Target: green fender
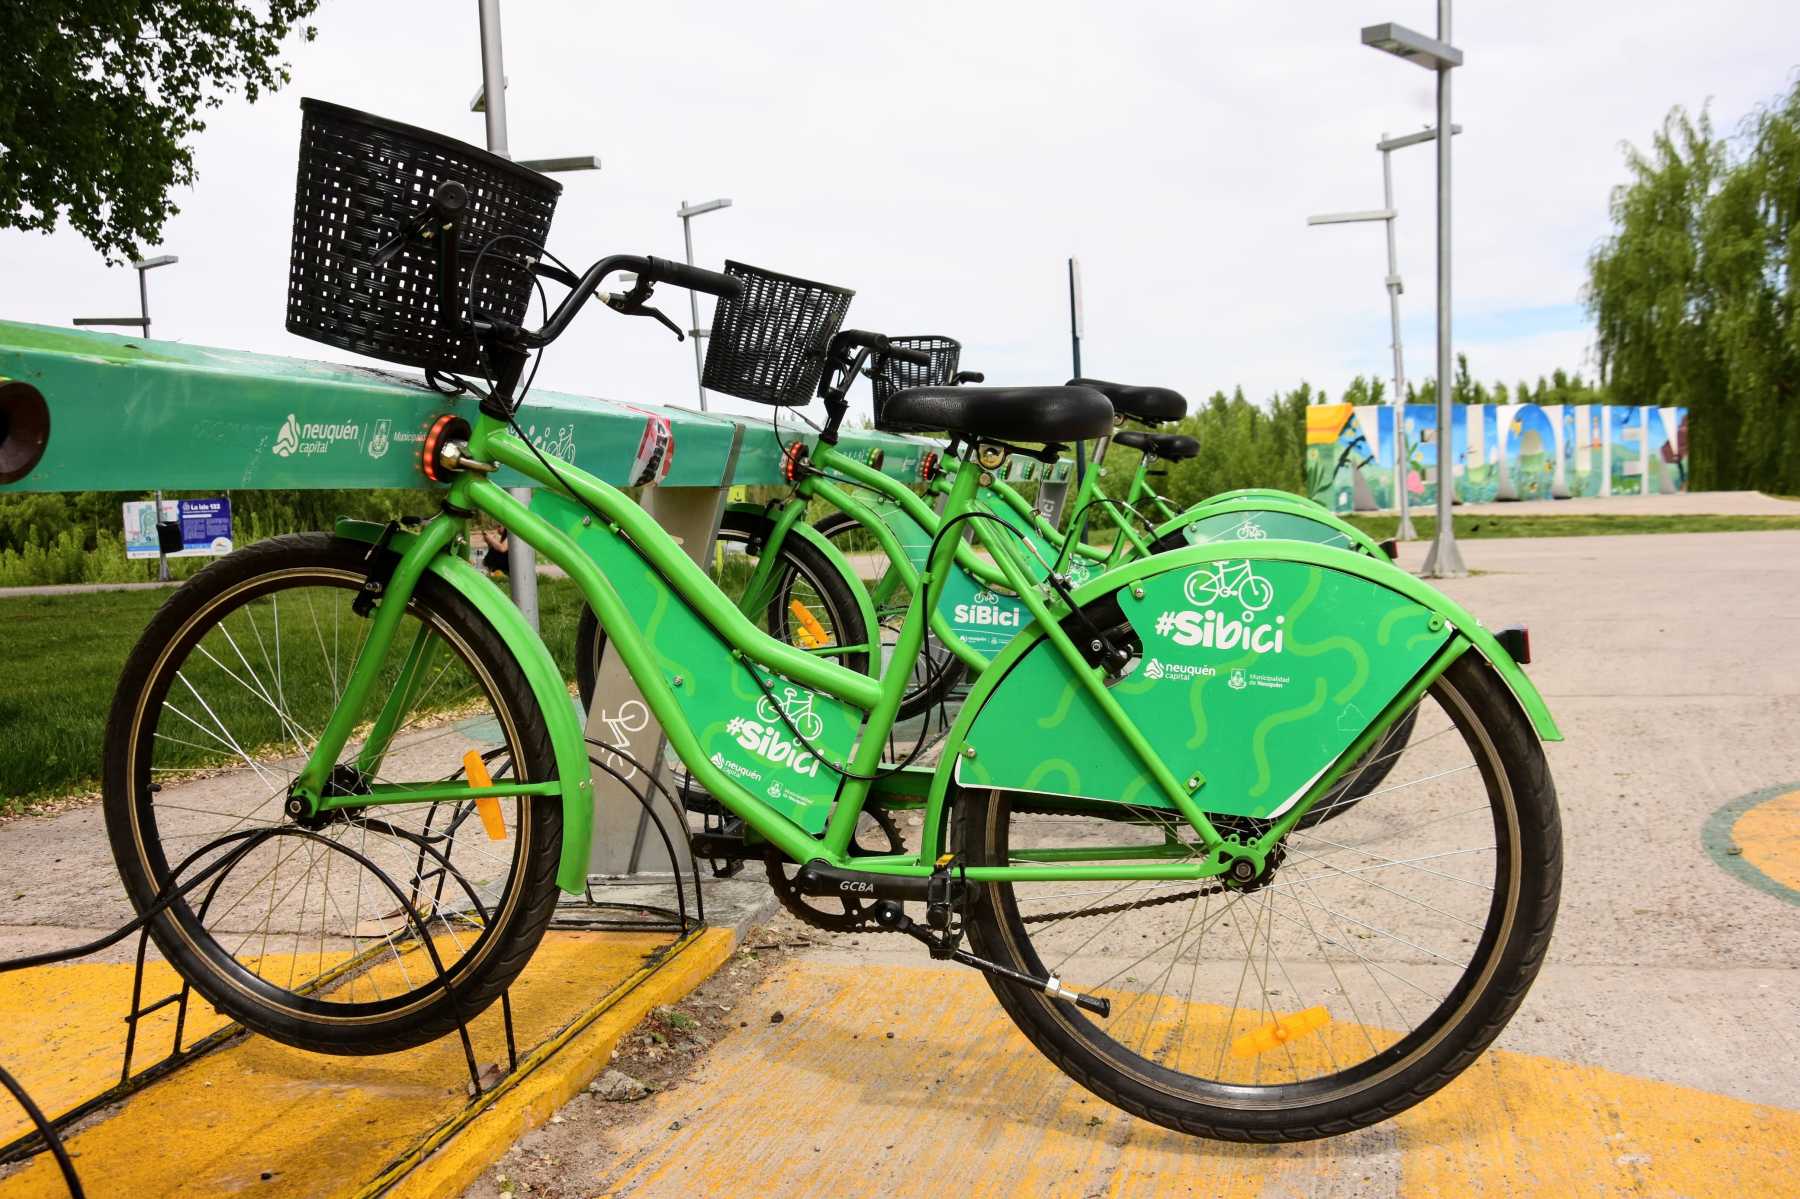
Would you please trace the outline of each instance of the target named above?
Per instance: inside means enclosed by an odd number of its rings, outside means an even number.
[[[562,842],[557,877],[558,887],[572,895],[585,892],[593,816],[593,787],[582,723],[571,700],[567,685],[544,643],[505,594],[486,575],[460,556],[446,552],[433,559],[428,569],[470,601],[513,651],[540,708],[549,732],[562,789]],[[365,543],[378,542],[385,526],[377,523],[344,519],[335,523],[336,536]],[[388,541],[396,553],[403,553],[413,534],[397,530]]]
[[[1155,540],[1160,539],[1198,520],[1210,517],[1243,513],[1272,512],[1300,518],[1340,536],[1361,553],[1387,561],[1388,557],[1379,544],[1360,529],[1311,501],[1285,493],[1246,489],[1242,492],[1215,497],[1196,505],[1155,529]]]
[[[874,604],[867,588],[848,559],[830,540],[802,518],[794,524],[789,534],[799,536],[823,554],[848,585],[871,638],[871,671],[878,674],[880,669],[879,638],[879,625]],[[734,503],[727,506],[727,511],[763,516],[765,512],[764,506],[752,503]]]
[[[1274,500],[1280,502],[1295,502],[1324,511],[1330,511],[1327,507],[1308,497],[1282,489],[1274,488],[1251,487],[1232,490],[1216,494],[1195,504],[1195,508],[1201,507],[1221,502],[1240,499]]]
[[[1377,583],[1443,618],[1452,636],[1483,656],[1495,669],[1543,741],[1558,741],[1563,738],[1540,694],[1517,663],[1470,613],[1435,589],[1386,561],[1353,551],[1306,542],[1267,540],[1255,542],[1208,543],[1173,550],[1118,566],[1073,592],[1074,603],[1080,607],[1132,586],[1142,579],[1218,561],[1278,561],[1325,568]],[[975,683],[944,744],[940,762],[955,763],[963,756],[971,731],[985,707],[1013,675],[1013,669],[1045,636],[1035,621],[1019,632]],[[922,861],[929,861],[944,843],[944,809],[953,785],[953,771],[940,768],[930,783],[921,848]]]

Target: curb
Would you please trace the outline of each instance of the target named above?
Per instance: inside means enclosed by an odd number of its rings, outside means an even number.
[[[676,943],[659,960],[643,968],[569,1024],[562,1032],[521,1059],[519,1068],[476,1104],[452,1117],[353,1194],[359,1199],[389,1196],[405,1199],[455,1199],[524,1135],[544,1122],[604,1070],[621,1038],[657,1006],[682,999],[728,961],[739,936],[733,929],[701,929]]]

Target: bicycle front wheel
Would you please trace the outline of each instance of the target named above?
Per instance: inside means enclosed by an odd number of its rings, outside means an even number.
[[[132,652],[115,695],[106,740],[103,806],[112,849],[127,891],[140,914],[210,867],[221,867],[162,911],[149,926],[163,955],[213,1005],[258,1033],[303,1049],[340,1054],[386,1053],[435,1039],[485,1008],[525,966],[554,911],[562,813],[555,798],[369,804],[299,819],[284,811],[289,788],[334,709],[370,624],[351,608],[369,568],[368,547],[317,533],[274,538],[224,557],[177,590],[158,612]],[[409,603],[369,706],[387,710],[387,722],[367,711],[333,771],[331,789],[354,797],[388,781],[411,785],[466,782],[471,759],[495,781],[554,779],[554,760],[542,714],[510,649],[474,606],[428,573]]]
[[[1034,990],[991,976],[989,982],[1012,1019],[1060,1069],[1107,1101],[1171,1129],[1234,1141],[1290,1141],[1340,1134],[1390,1117],[1432,1094],[1469,1065],[1514,1013],[1541,964],[1552,931],[1560,878],[1560,831],[1553,787],[1534,730],[1490,666],[1467,653],[1431,687],[1387,782],[1326,823],[1289,833],[1276,867],[1258,890],[1152,881],[990,884],[978,890],[967,921],[974,950],[1006,966],[1111,1000],[1111,1014],[1101,1019]],[[1096,862],[1110,849],[1160,846],[1173,836],[1200,848],[1190,827],[1167,812],[1122,806],[1099,815],[1036,795],[982,793],[959,797],[959,838],[969,864],[1032,864],[1014,855],[1026,850],[1091,851]],[[1243,836],[1266,829],[1229,825]]]

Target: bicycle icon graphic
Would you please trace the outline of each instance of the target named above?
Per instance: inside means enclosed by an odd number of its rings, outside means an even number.
[[[1183,586],[1188,601],[1197,607],[1209,607],[1216,599],[1236,597],[1247,611],[1258,612],[1268,607],[1273,599],[1273,589],[1269,582],[1254,573],[1250,559],[1233,562],[1220,561],[1191,573]]]
[[[616,715],[608,715],[604,710],[600,714],[600,721],[606,726],[608,739],[606,743],[598,747],[599,757],[616,770],[622,779],[631,779],[637,772],[637,766],[629,755],[631,746],[629,734],[639,732],[648,726],[650,715],[645,704],[639,700],[633,699],[621,704]]]
[[[1266,531],[1251,518],[1239,525],[1235,534],[1239,539],[1254,540],[1261,540],[1267,537]]]
[[[814,695],[810,692],[803,693],[793,686],[784,687],[779,711],[770,696],[765,695],[756,702],[757,717],[765,723],[779,725],[783,714],[794,729],[806,740],[818,739],[824,731],[823,719],[814,711]]]

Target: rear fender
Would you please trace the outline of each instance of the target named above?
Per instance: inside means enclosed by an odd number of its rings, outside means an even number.
[[[582,724],[563,678],[544,643],[505,594],[482,572],[456,554],[444,553],[433,559],[428,569],[470,601],[513,650],[546,722],[562,788],[562,843],[557,875],[558,887],[573,895],[585,891],[593,815],[593,788]],[[340,519],[334,528],[337,537],[367,543],[378,541],[385,526],[371,522]],[[413,534],[397,530],[389,540],[389,546],[402,555]]]
[[[1240,542],[1271,538],[1339,545],[1388,562],[1386,551],[1364,532],[1313,502],[1279,492],[1263,492],[1214,498],[1198,504],[1156,528],[1154,540],[1161,544],[1170,534],[1179,533],[1191,544],[1216,540]]]

